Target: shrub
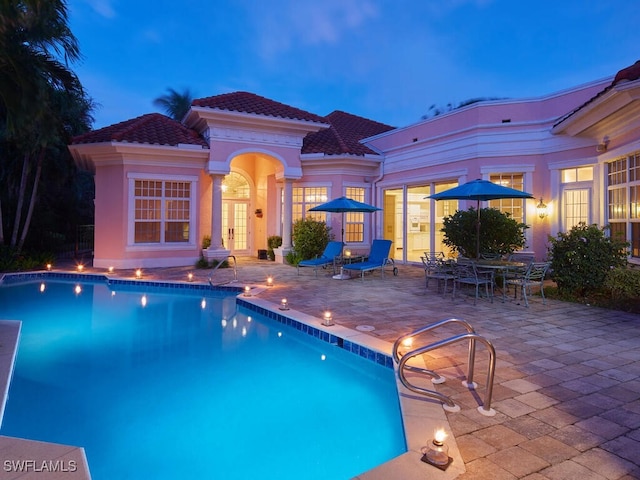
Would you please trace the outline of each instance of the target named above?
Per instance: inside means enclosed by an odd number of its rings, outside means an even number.
[[[561,293],[585,296],[588,293],[602,288],[608,273],[613,268],[627,266],[627,243],[607,236],[608,227],[599,228],[596,224],[588,225],[582,222],[566,233],[558,233],[557,238],[550,236],[549,256],[551,260],[551,275]]]
[[[480,252],[485,253],[505,255],[525,247],[525,240],[524,231],[528,226],[513,219],[508,213],[504,213],[494,208],[481,208],[480,213]],[[465,211],[460,210],[442,220],[444,225],[441,230],[444,234],[443,243],[462,256],[473,258],[477,258],[477,223],[478,211],[472,207]]]
[[[280,236],[274,235],[276,236],[269,236],[267,240],[267,244],[268,248],[267,251],[267,255],[270,260],[275,260],[275,256],[274,249],[280,247],[282,244],[282,237]]]
[[[322,253],[328,243],[331,239],[330,229],[324,221],[318,221],[312,218],[307,219],[299,219],[294,223],[292,232],[293,248],[294,254],[293,259],[299,262],[300,260],[314,258]]]
[[[619,300],[634,299],[640,300],[640,269],[635,269],[619,267],[615,267],[607,272],[604,282],[604,288],[610,292],[613,299]]]
[[[211,245],[211,236],[209,235],[204,235],[202,241],[202,249],[204,250],[208,249]]]

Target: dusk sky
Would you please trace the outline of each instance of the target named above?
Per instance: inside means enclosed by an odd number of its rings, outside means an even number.
[[[69,0],[70,25],[80,44],[83,60],[72,67],[97,105],[95,129],[158,110],[152,103],[170,87],[180,91],[189,88],[196,98],[243,90],[321,115],[341,110],[394,126],[403,126],[416,122],[434,105],[440,107],[479,97],[522,98],[537,97],[615,75],[617,71],[640,60],[637,34],[640,23],[640,0],[585,1],[574,0],[198,0]]]

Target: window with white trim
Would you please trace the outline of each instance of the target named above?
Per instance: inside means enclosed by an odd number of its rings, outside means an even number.
[[[562,200],[562,215],[561,220],[563,229],[568,230],[580,223],[590,224],[591,218],[591,203],[590,198],[593,185],[593,166],[583,166],[581,167],[574,167],[561,170],[561,180],[563,185]]]
[[[640,258],[640,150],[616,159],[611,162],[607,163],[607,203],[608,223],[610,227],[610,234],[620,240],[631,242],[631,257]]]
[[[165,243],[185,243],[190,241],[190,216],[192,183],[187,181],[174,181],[135,179],[134,184],[134,244]]]
[[[359,243],[364,242],[364,228],[365,214],[361,212],[349,212],[344,214],[345,216],[345,242],[350,243]],[[346,187],[345,191],[346,197],[350,198],[359,202],[365,203],[365,188],[355,187]]]
[[[509,213],[513,219],[520,223],[525,223],[524,206],[525,199],[517,198],[492,200],[487,203],[490,208],[495,208],[504,213]],[[499,185],[520,191],[524,191],[524,175],[521,173],[501,173],[490,175],[490,181]]]
[[[294,187],[292,193],[292,223],[299,219],[308,218],[313,218],[318,221],[326,221],[326,212],[309,212],[308,210],[323,203],[327,202],[328,195],[327,192],[327,187]]]

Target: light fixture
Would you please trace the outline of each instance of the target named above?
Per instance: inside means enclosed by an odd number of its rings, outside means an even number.
[[[138,279],[142,278],[142,271],[141,269],[137,269],[135,272],[135,277]]]
[[[191,282],[192,282],[194,277],[193,278],[193,273],[189,272],[187,276],[188,281]]]
[[[281,303],[279,309],[282,310],[289,310],[289,307],[288,302],[286,298],[283,298],[281,301]]]
[[[596,148],[597,153],[602,153],[607,151],[610,140],[608,136],[604,136],[602,142],[597,145]]]
[[[114,271],[114,267],[113,266],[109,266],[108,269],[108,274],[113,274]]]
[[[84,265],[80,264],[78,264],[77,267],[77,271],[79,272],[83,272],[84,268]]]
[[[323,320],[322,324],[325,326],[330,326],[334,325],[334,324],[331,311],[328,310],[324,312],[323,316]]]
[[[350,258],[352,253],[351,254],[351,250],[347,249],[346,251],[345,249],[345,257]]]
[[[47,271],[51,271],[52,269],[52,265],[53,264],[50,263],[46,264],[46,269]]]
[[[540,219],[544,219],[548,216],[547,205],[543,202],[543,198],[541,197],[540,196],[540,201],[536,207],[536,210],[538,215]]]
[[[247,286],[244,287],[244,296],[246,297],[250,297],[251,295],[251,291],[250,293],[251,287],[247,285]]]
[[[429,445],[422,448],[423,455],[422,460],[443,470],[447,468],[451,460],[448,454],[448,445],[446,445],[444,441],[447,435],[443,429],[438,429],[434,434],[434,438],[429,444]]]
[[[268,276],[266,280],[266,283],[267,287],[273,287],[274,283],[274,280],[272,276]]]

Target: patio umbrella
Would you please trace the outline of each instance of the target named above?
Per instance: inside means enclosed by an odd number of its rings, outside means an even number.
[[[381,210],[380,208],[348,198],[343,196],[309,209],[309,211],[317,211],[335,213],[342,213],[342,217],[341,240],[343,244],[343,250],[344,248],[344,233],[345,213],[353,212],[356,213],[358,212],[369,213]],[[341,274],[339,278],[343,278]]]
[[[452,188],[426,197],[437,200],[475,200],[477,204],[477,215],[478,215],[476,228],[477,246],[477,258],[479,258],[480,252],[480,201],[514,198],[534,198],[532,194],[507,187],[502,186],[486,180],[477,179]]]

